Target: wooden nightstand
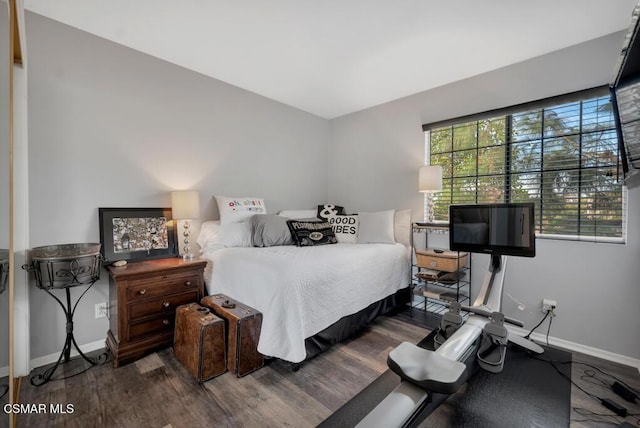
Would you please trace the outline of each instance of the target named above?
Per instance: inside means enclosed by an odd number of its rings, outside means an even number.
[[[113,355],[113,363],[115,367],[131,362],[156,349],[171,345],[174,337],[175,309],[179,305],[200,301],[204,294],[204,283],[203,272],[207,261],[196,259],[187,262],[179,257],[154,260],[133,262],[121,267],[107,266],[110,277],[109,286],[110,314],[110,329],[107,336],[106,343]]]

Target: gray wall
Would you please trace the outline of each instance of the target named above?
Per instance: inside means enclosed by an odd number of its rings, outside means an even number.
[[[327,122],[322,119],[87,34],[27,12],[27,35],[29,43],[29,160],[30,246],[98,240],[97,207],[119,206],[168,206],[171,189],[200,189],[203,219],[217,217],[211,194],[264,196],[270,213],[284,208],[308,208],[320,201],[340,202],[351,211],[411,207],[417,220],[422,216],[422,196],[416,192],[417,170],[424,156],[422,124],[595,86],[608,82],[623,35],[617,34]],[[526,312],[517,311],[511,299],[505,298],[506,313],[523,319],[530,328],[539,318],[538,306],[542,297],[557,299],[560,307],[551,332],[552,336],[639,359],[640,337],[621,333],[638,330],[640,322],[635,305],[640,301],[639,227],[640,191],[636,188],[629,196],[629,235],[627,245],[600,244],[539,240],[536,259],[510,259],[507,276],[507,293],[528,306]],[[65,338],[61,310],[45,293],[32,287],[30,294],[32,359],[57,352]],[[87,295],[77,310],[76,330],[79,344],[103,340],[107,329],[106,321],[93,319],[94,304],[108,299],[105,278]],[[474,260],[474,286],[484,263],[478,256]]]
[[[331,136],[329,144],[329,201],[347,206],[354,211],[412,207],[415,220],[422,220],[423,198],[417,191],[417,171],[424,158],[424,138],[421,128],[423,124],[503,107],[609,83],[624,34],[617,33],[540,57],[336,119],[331,121]],[[629,222],[627,245],[584,243],[538,239],[536,259],[510,258],[506,278],[506,293],[527,306],[527,310],[520,312],[511,298],[505,295],[504,306],[506,314],[524,320],[527,328],[532,328],[541,317],[540,306],[542,297],[558,300],[557,316],[553,321],[551,336],[634,358],[640,358],[640,319],[637,307],[640,302],[640,262],[640,188],[629,192]],[[473,285],[479,289],[481,278],[480,271],[486,267],[486,259],[478,256],[473,259],[474,272]]]
[[[99,241],[98,207],[151,207],[170,206],[170,190],[200,189],[202,219],[217,218],[217,209],[211,197],[215,194],[264,197],[269,213],[284,209],[310,208],[326,200],[328,121],[99,38],[31,13],[26,13],[26,26],[30,61],[28,73],[30,246]],[[44,292],[32,287],[30,293],[31,329],[31,358],[35,359],[59,351],[64,341],[64,322],[59,306]],[[107,280],[105,275],[83,299],[77,310],[75,326],[78,343],[83,344],[104,340],[108,329],[106,320],[94,320],[94,304],[107,300]]]

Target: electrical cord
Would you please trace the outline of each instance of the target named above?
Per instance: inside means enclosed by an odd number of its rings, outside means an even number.
[[[611,404],[611,400],[602,398],[586,390],[571,379],[571,376],[564,373],[560,369],[556,364],[564,365],[565,364],[580,364],[595,369],[603,374],[612,378],[619,382],[624,383],[612,375],[602,370],[597,367],[587,363],[567,361],[558,361],[548,360],[533,355],[534,358],[540,361],[549,363],[559,374],[570,382],[574,386],[585,394],[611,410],[615,414],[598,414],[592,413],[592,415],[599,416],[606,416],[614,418],[623,417],[621,418],[632,417],[636,419],[636,424],[640,425],[640,419],[638,419],[639,413],[627,413],[627,409],[620,406],[624,411],[624,414],[620,414],[605,404],[605,400]],[[612,386],[599,379],[598,379],[608,387]],[[585,375],[581,375],[581,380],[587,373],[585,370]],[[596,382],[590,382],[588,383],[597,384]]]
[[[529,339],[531,334],[548,318],[552,311],[551,310],[547,310],[546,313],[539,323],[529,331],[529,333],[525,336],[524,337],[525,339]],[[547,346],[548,344],[548,336],[547,338]]]
[[[547,330],[546,339],[546,345],[549,346],[549,336],[553,318],[555,317],[555,313],[553,308],[552,310],[546,312],[548,316],[550,313],[550,317]]]
[[[600,424],[605,424],[608,426],[613,426],[617,427],[620,423],[617,416],[609,414],[595,413],[587,409],[573,407],[572,409],[578,414],[584,417],[593,417],[586,419],[571,419],[572,422],[590,422]],[[607,418],[611,418],[614,420],[608,420],[594,419],[593,416],[598,417]]]

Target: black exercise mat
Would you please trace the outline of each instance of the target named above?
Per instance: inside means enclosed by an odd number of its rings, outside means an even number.
[[[455,394],[448,397],[447,401],[440,404],[447,397],[440,395],[434,397],[434,405],[430,405],[423,414],[430,414],[421,426],[490,428],[503,427],[560,427],[569,426],[571,389],[570,382],[558,373],[550,363],[535,358],[517,346],[511,345],[507,352],[504,370],[499,374],[494,374],[478,369],[468,382]],[[394,373],[388,370],[322,423],[319,427],[353,427],[390,392],[399,384],[400,378]],[[545,352],[537,358],[568,363],[555,365],[569,377],[571,372],[571,354],[554,348],[545,348]],[[431,348],[433,333],[418,344],[426,348]]]

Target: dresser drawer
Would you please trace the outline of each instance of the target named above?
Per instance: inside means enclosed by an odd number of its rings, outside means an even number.
[[[131,280],[127,289],[127,298],[129,302],[137,301],[179,292],[187,290],[197,291],[199,288],[199,275],[190,275],[186,273],[179,273],[177,274],[169,274],[158,277]]]
[[[144,338],[144,337],[153,336],[164,333],[173,333],[175,321],[175,310],[167,313],[161,316],[139,322],[129,324],[127,338],[128,341],[133,341]]]
[[[141,318],[168,313],[173,313],[177,306],[188,303],[197,302],[199,294],[198,290],[196,288],[195,290],[175,295],[164,296],[152,299],[148,299],[130,304],[128,313],[129,317],[129,321],[134,321]]]

